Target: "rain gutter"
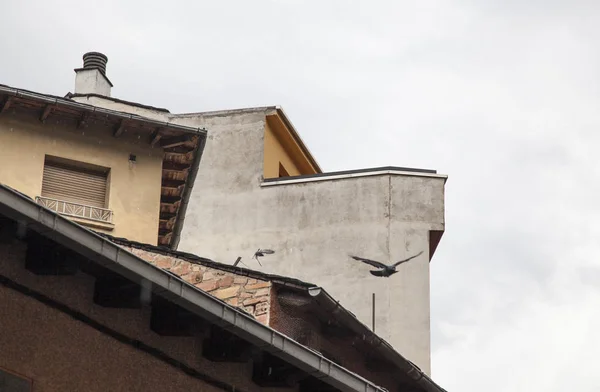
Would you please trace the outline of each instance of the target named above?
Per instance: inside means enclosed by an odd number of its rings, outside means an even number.
[[[360,336],[364,336],[366,341],[381,355],[402,371],[425,391],[430,392],[448,392],[438,385],[417,366],[397,352],[388,342],[377,336],[374,332],[361,322],[350,312],[340,305],[333,297],[320,287],[312,287],[306,289],[309,295],[314,298],[315,302],[323,307],[325,311],[333,315],[343,325],[348,327]]]

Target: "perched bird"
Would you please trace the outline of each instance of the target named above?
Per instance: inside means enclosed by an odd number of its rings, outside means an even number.
[[[387,265],[380,262],[367,259],[356,256],[350,255],[354,260],[360,261],[375,267],[380,269],[378,270],[370,271],[371,274],[378,277],[388,277],[392,275],[397,272],[396,267],[399,265],[417,257],[423,253],[423,250],[417,254],[406,259],[402,260],[390,265]]]
[[[261,249],[259,248],[255,253],[253,256],[254,260],[255,258],[261,267],[262,265],[259,260],[259,257],[262,257],[269,254],[273,254],[276,252],[270,249]]]

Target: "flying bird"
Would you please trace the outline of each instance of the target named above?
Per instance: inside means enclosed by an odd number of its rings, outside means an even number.
[[[389,277],[397,272],[396,267],[399,265],[417,257],[423,253],[423,250],[417,254],[406,259],[402,260],[390,265],[387,265],[380,262],[356,256],[349,255],[354,259],[378,268],[380,270],[374,270],[370,271],[371,274],[378,277]]]
[[[259,257],[262,257],[269,254],[273,254],[276,252],[270,249],[258,249],[253,256],[254,260],[255,258],[261,267],[262,265],[259,260]]]

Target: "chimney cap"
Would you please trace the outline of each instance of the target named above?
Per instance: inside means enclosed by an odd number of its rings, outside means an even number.
[[[88,56],[97,56],[101,57],[105,60],[107,61],[108,59],[106,55],[100,52],[90,51],[92,52],[86,52],[83,56],[84,61]]]
[[[88,52],[83,55],[83,69],[96,69],[100,70],[104,74],[106,74],[106,67],[108,60],[107,56],[105,54],[98,52]]]

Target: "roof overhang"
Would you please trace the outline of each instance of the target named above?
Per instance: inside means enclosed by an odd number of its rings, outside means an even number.
[[[405,385],[429,392],[446,392],[443,388],[438,385],[417,366],[399,353],[386,341],[377,335],[357,318],[354,314],[346,309],[324,289],[318,286],[308,287],[303,287],[296,285],[290,285],[273,282],[280,290],[297,292],[306,297],[309,305],[300,304],[304,312],[315,316],[326,325],[336,325],[349,331],[356,336],[360,338],[360,342],[365,345],[364,352],[375,352],[378,359],[382,358],[390,364],[400,377]]]
[[[65,117],[80,120],[80,116],[84,113],[98,117],[106,118],[115,121],[125,120],[141,127],[147,126],[151,132],[157,128],[159,128],[165,132],[178,133],[176,132],[206,136],[207,132],[205,129],[186,126],[170,122],[166,122],[148,118],[129,113],[108,109],[81,103],[65,98],[56,96],[38,93],[22,89],[15,88],[4,85],[0,85],[0,96],[3,96],[0,102],[3,111],[7,110],[12,107],[19,107],[33,109],[39,109],[38,105],[52,105],[51,112],[54,115],[61,115]]]

